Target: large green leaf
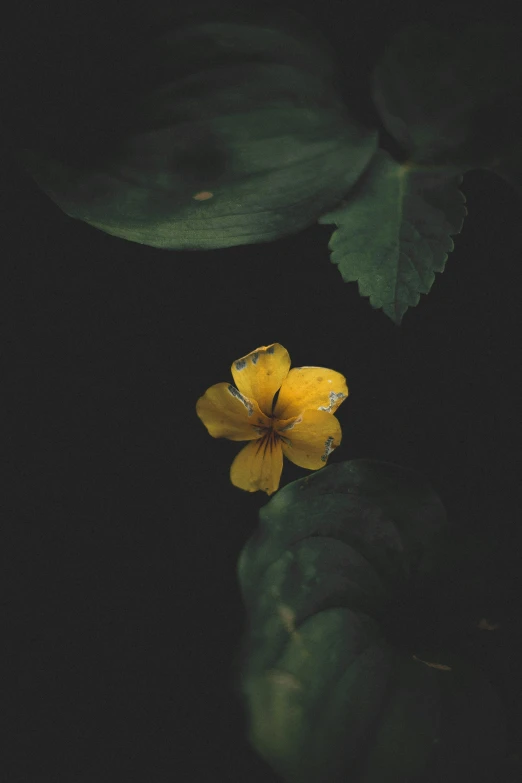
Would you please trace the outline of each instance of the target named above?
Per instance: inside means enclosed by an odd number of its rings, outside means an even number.
[[[519,151],[522,126],[520,107],[522,95],[522,71],[521,66],[522,28],[481,23],[473,24],[463,32],[447,33],[426,23],[417,24],[400,31],[391,40],[374,70],[372,92],[375,105],[387,130],[403,148],[404,153],[411,161],[439,166],[457,172],[486,167],[497,155],[508,161],[515,150]]]
[[[435,272],[443,272],[448,255],[455,247],[450,235],[460,233],[466,213],[465,198],[458,187],[463,177],[458,175],[446,175],[417,170],[414,164],[399,164],[385,150],[378,150],[369,166],[352,192],[340,207],[321,216],[318,223],[338,225],[329,242],[332,262],[338,265],[345,282],[358,282],[360,295],[370,297],[370,304],[375,308],[381,308],[396,324],[400,324],[406,309],[419,303],[421,293],[428,294],[435,279]]]
[[[239,10],[232,12],[225,7],[178,25],[170,23],[140,33],[125,78],[115,91],[109,127],[100,132],[100,149],[91,155],[88,166],[31,148],[20,153],[24,165],[43,190],[68,214],[110,234],[139,243],[167,249],[208,249],[270,241],[299,231],[314,223],[323,210],[333,207],[356,182],[377,147],[377,132],[352,119],[337,89],[331,51],[300,15],[285,11]],[[111,141],[109,148],[103,147],[104,132]],[[75,137],[82,141],[81,129],[75,128]]]
[[[386,622],[397,602],[414,589],[416,577],[428,575],[440,559],[442,543],[449,530],[441,501],[429,485],[414,472],[392,465],[364,459],[329,466],[278,491],[260,513],[260,526],[241,554],[237,573],[249,621],[240,658],[240,687],[248,715],[250,743],[283,779],[291,783],[412,783],[482,779],[505,753],[503,718],[497,697],[482,674],[435,645],[408,649],[407,638],[400,645],[389,635]],[[416,626],[429,624],[429,618],[417,617]]]

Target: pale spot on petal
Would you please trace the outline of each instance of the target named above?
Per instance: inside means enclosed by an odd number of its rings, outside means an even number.
[[[330,454],[334,449],[333,445],[334,439],[333,437],[329,437],[326,441],[325,444],[325,450],[323,454],[322,456],[321,454],[321,461],[326,462],[327,462],[328,457]]]
[[[244,405],[248,412],[249,417],[254,413],[254,408],[251,402],[246,398],[232,385],[228,385],[228,390],[231,395],[241,401]]]
[[[331,412],[335,405],[338,400],[347,397],[342,391],[337,393],[332,391],[329,394],[330,405],[326,406],[318,406],[318,410],[326,411],[327,412]]]

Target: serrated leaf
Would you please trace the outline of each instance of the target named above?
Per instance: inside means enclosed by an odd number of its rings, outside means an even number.
[[[522,86],[522,30],[493,24],[476,23],[463,32],[447,33],[424,22],[402,30],[393,37],[375,68],[372,83],[372,94],[375,105],[387,130],[399,143],[411,161],[448,167],[460,171],[486,167],[491,159],[497,155],[508,156],[512,150],[519,149],[522,124],[520,101]]]
[[[329,242],[332,263],[337,264],[345,282],[358,282],[360,295],[370,298],[371,307],[382,309],[396,324],[400,324],[406,309],[419,303],[421,293],[428,294],[433,284],[436,272],[443,272],[449,252],[453,251],[454,243],[450,236],[460,232],[466,214],[465,197],[458,188],[463,178],[459,175],[444,176],[433,172],[417,171],[414,166],[398,164],[386,151],[378,150],[356,187],[350,200],[343,202],[342,206],[321,216],[318,222],[322,224],[336,223],[337,227]]]

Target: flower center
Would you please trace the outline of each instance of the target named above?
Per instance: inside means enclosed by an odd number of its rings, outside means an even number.
[[[281,441],[288,445],[290,441],[288,438],[283,435],[281,430],[277,429],[278,419],[272,415],[266,417],[270,420],[268,426],[260,422],[258,426],[254,426],[255,431],[260,435],[259,442],[259,449],[262,446],[273,448],[278,441]],[[285,429],[289,429],[293,426],[293,422],[291,425],[287,425]]]
[[[258,441],[257,452],[258,454],[261,449],[264,455],[267,451],[271,452],[279,439],[279,436],[275,430],[274,430],[272,425],[269,427],[258,428],[262,431],[262,434]]]

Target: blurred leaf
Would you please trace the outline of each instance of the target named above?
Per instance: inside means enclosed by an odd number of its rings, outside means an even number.
[[[512,27],[479,22],[469,26],[464,32],[449,34],[424,22],[402,30],[393,37],[375,68],[372,88],[373,100],[387,130],[399,143],[411,161],[447,167],[454,172],[486,167],[491,159],[498,155],[507,160],[519,148],[522,123],[520,104],[522,93],[522,28]]]
[[[475,783],[505,752],[503,716],[495,692],[480,673],[451,654],[439,655],[436,650],[419,652],[418,658],[390,643],[382,627],[388,612],[420,574],[431,573],[441,555],[440,546],[443,534],[448,530],[444,508],[438,496],[418,474],[394,465],[366,460],[356,460],[330,466],[277,492],[260,513],[260,526],[241,554],[238,570],[248,621],[240,662],[240,689],[247,709],[250,743],[285,782],[308,783],[420,783],[426,771],[437,773],[433,780],[457,781],[467,774]]]

